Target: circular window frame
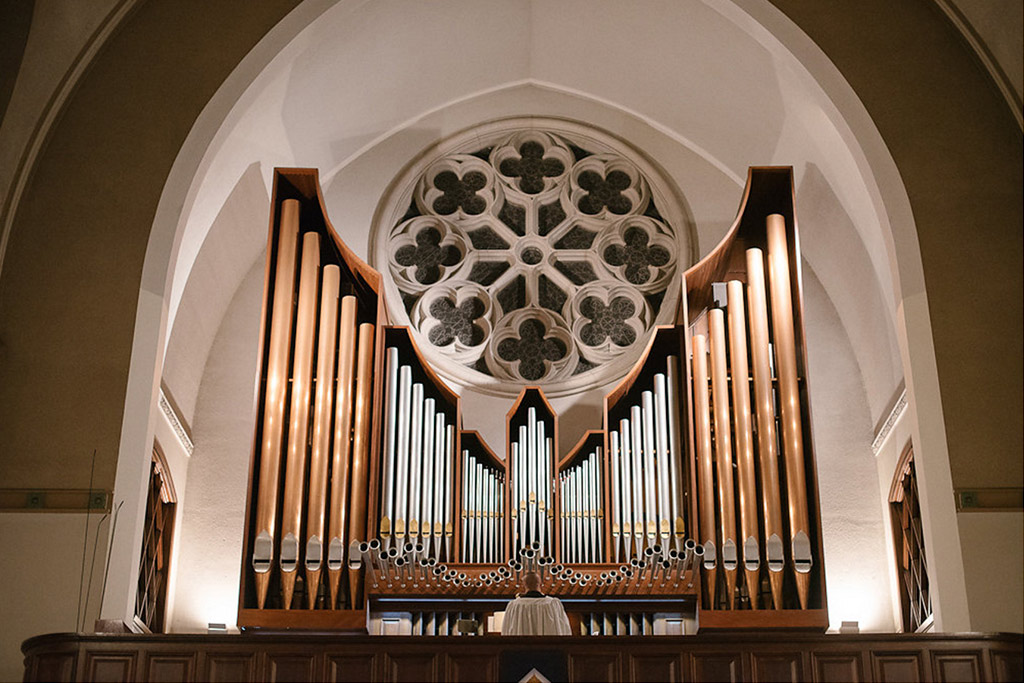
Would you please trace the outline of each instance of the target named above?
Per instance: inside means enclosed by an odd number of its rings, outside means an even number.
[[[368,248],[371,264],[382,274],[386,304],[392,324],[407,326],[424,356],[429,360],[434,371],[457,389],[466,388],[491,396],[516,397],[524,386],[542,386],[548,396],[554,398],[578,394],[618,381],[631,369],[646,347],[656,326],[674,323],[680,295],[682,273],[696,261],[697,241],[682,192],[659,165],[631,144],[610,132],[578,121],[555,117],[531,116],[502,118],[473,126],[451,135],[425,148],[404,166],[385,190],[375,210],[370,231]],[[465,363],[466,354],[446,354],[430,341],[414,320],[416,309],[408,311],[392,271],[393,234],[407,215],[421,181],[428,169],[454,154],[470,154],[514,135],[525,133],[552,133],[595,155],[612,154],[633,165],[645,184],[662,222],[673,233],[667,236],[674,245],[674,271],[667,277],[658,311],[646,311],[652,320],[630,345],[621,347],[590,369],[555,380],[540,379],[533,381],[484,373]],[[556,330],[548,329],[545,335],[577,337],[580,325],[578,320]],[[488,321],[483,344],[488,346],[494,333]],[[527,235],[522,241],[530,247],[535,246],[536,238]],[[509,317],[531,310],[528,306],[508,312]],[[446,282],[442,280],[431,284],[429,289],[444,289]],[[591,247],[597,254],[597,244],[608,236],[599,234]],[[506,251],[517,253],[526,250],[513,243]],[[631,212],[623,216],[622,221],[632,217],[643,218],[644,214]],[[462,240],[463,260],[467,255],[468,241]],[[598,282],[589,282],[577,287],[582,290]],[[538,312],[551,314],[547,309],[537,308]],[[629,283],[620,278],[623,287]],[[420,298],[426,298],[426,288]],[[562,319],[556,314],[548,317]]]

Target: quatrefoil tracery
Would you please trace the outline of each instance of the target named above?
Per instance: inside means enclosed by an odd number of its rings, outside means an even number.
[[[525,130],[496,139],[492,145],[453,152],[425,166],[413,191],[413,208],[390,231],[388,254],[389,271],[413,326],[434,349],[473,372],[514,384],[543,381],[547,387],[592,372],[641,346],[658,316],[658,308],[675,273],[679,248],[676,235],[655,206],[649,181],[634,163],[608,149],[586,150],[576,142],[549,131]]]

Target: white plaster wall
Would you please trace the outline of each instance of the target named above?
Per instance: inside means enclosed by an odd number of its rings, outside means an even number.
[[[885,540],[885,523],[879,503],[881,495],[871,444],[873,432],[863,381],[846,331],[815,273],[805,263],[803,269],[804,298],[808,355],[808,381],[820,500],[826,574],[826,587],[830,629],[836,631],[843,621],[858,620],[862,631],[895,631],[891,595],[894,588],[891,582]]]
[[[175,594],[170,630],[176,632],[205,632],[209,622],[232,624],[236,622],[244,511],[254,420],[254,393],[262,291],[263,267],[262,263],[251,268],[232,299],[214,338],[197,399],[197,412],[193,432],[196,446],[189,464],[189,483],[179,539],[176,584],[184,589]]]
[[[25,639],[41,634],[59,632],[91,631],[99,612],[110,520],[101,514],[33,513],[0,513],[0,537],[3,549],[16,548],[16,552],[0,549],[0,582],[4,587],[4,599],[0,611],[0,681],[20,681],[26,672],[20,646]],[[80,586],[83,608],[88,594],[88,608],[78,623]],[[83,543],[88,522],[88,537],[83,568]]]

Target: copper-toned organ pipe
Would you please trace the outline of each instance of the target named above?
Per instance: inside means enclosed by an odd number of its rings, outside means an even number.
[[[707,347],[705,335],[697,335],[692,338],[692,369],[694,396],[694,417],[697,458],[699,502],[699,537],[705,549],[704,560],[704,574],[707,579],[709,600],[708,605],[713,609],[715,597],[717,554],[715,508],[708,388]]]
[[[765,534],[764,542],[773,602],[776,609],[783,609],[783,572],[784,564],[783,533],[776,436],[772,390],[772,378],[769,357],[768,319],[763,256],[760,249],[747,249],[747,281],[749,330],[754,389],[754,400],[758,431],[758,449],[761,478],[761,495]]]
[[[303,518],[309,414],[318,294],[320,255],[320,237],[315,231],[303,234],[298,302],[297,306],[288,437],[285,471],[285,488],[282,503],[282,532],[280,560],[282,591],[282,608],[290,609],[299,558],[299,539]]]
[[[719,523],[722,543],[721,554],[725,578],[728,609],[732,609],[735,605],[738,559],[736,536],[736,511],[733,476],[733,454],[731,433],[728,376],[724,315],[722,309],[714,309],[708,312],[709,329],[711,345],[711,373],[715,436],[715,453],[719,499]]]
[[[767,217],[769,269],[769,281],[771,297],[772,329],[775,342],[781,414],[782,445],[786,464],[787,497],[791,537],[790,541],[796,581],[801,608],[806,609],[808,604],[812,558],[808,515],[800,395],[797,373],[797,363],[790,267],[784,216],[773,214]]]
[[[300,204],[298,200],[289,199],[282,202],[279,223],[276,256],[273,303],[270,312],[270,337],[268,347],[266,385],[261,436],[255,534],[252,559],[258,607],[262,609],[265,604],[273,558],[285,404],[288,386],[288,364],[291,347],[293,304],[299,223]]]
[[[325,522],[328,468],[331,442],[331,423],[334,393],[335,354],[337,329],[340,270],[336,265],[324,266],[321,290],[313,429],[309,482],[305,559],[307,605],[311,610],[315,605],[321,574],[325,541]]]
[[[746,322],[742,283],[736,279],[727,283],[729,349],[732,392],[736,463],[737,467],[741,544],[745,578],[752,609],[758,609],[760,546],[757,512],[757,495],[750,399],[749,367],[747,357]]]
[[[355,361],[357,300],[352,296],[344,296],[341,301],[337,351],[337,379],[332,457],[329,516],[328,577],[329,599],[332,610],[337,605],[344,562],[349,494],[349,482],[351,451],[351,433],[353,402],[354,365]],[[359,540],[358,536],[350,540]]]
[[[357,348],[356,385],[354,419],[351,501],[350,505],[352,513],[349,520],[349,537],[354,538],[365,537],[367,510],[367,492],[373,381],[374,324],[364,323],[359,326]],[[349,576],[350,607],[357,610],[362,603],[362,594],[358,571],[350,571]]]

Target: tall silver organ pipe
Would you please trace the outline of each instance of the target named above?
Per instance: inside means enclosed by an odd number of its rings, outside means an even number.
[[[612,561],[616,563],[620,562],[620,545],[623,529],[623,523],[621,502],[619,447],[619,433],[613,430],[609,435],[610,447],[610,463],[612,468],[610,493],[611,507]]]
[[[516,510],[513,535],[515,553],[528,549],[535,549],[538,557],[550,556],[553,548],[553,512],[554,508],[552,455],[553,447],[553,431],[534,405],[526,409],[526,421],[512,432],[511,452],[512,468],[511,504]]]
[[[425,396],[430,386],[412,380],[412,366],[402,363],[398,347],[387,347],[385,354],[386,361],[383,408],[385,412],[382,457],[381,499],[379,532],[384,554],[394,549],[401,551],[408,545],[418,549],[415,556],[406,558],[412,568],[418,567],[420,561],[430,558],[451,560],[450,547],[453,532],[451,507],[452,503],[454,432],[441,402],[437,398]]]
[[[560,514],[562,518],[561,528],[568,529],[563,538],[563,561],[573,563],[594,563],[603,561],[603,527],[601,519],[599,474],[601,457],[601,447],[593,447],[583,459],[568,467],[561,473],[561,501]]]
[[[462,561],[472,563],[501,563],[504,554],[503,539],[504,518],[500,492],[504,485],[504,478],[501,472],[482,462],[467,449],[462,450],[463,477],[462,533]]]
[[[671,510],[675,548],[678,553],[683,553],[686,534],[685,508],[683,500],[683,493],[686,489],[684,479],[682,425],[682,410],[679,398],[680,387],[679,360],[677,356],[671,355],[667,357],[666,380],[666,390],[668,403],[669,425],[669,460],[670,486],[672,494]]]

